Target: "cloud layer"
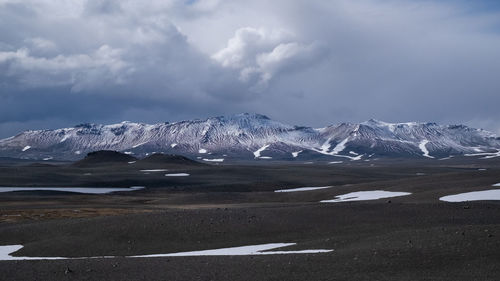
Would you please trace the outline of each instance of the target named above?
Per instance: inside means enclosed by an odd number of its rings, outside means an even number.
[[[500,15],[494,6],[485,11],[485,1],[470,2],[349,0],[325,1],[246,0],[150,1],[85,0],[71,1],[0,0],[0,137],[6,137],[24,129],[68,126],[82,122],[114,122],[125,120],[155,122],[233,113],[245,111],[262,113],[286,122],[317,126],[344,121],[354,122],[374,118],[390,121],[434,121],[446,123],[466,123],[496,131],[500,128],[500,112],[497,107],[500,102],[498,75],[500,71]]]

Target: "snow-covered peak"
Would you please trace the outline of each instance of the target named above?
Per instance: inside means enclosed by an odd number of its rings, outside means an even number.
[[[433,123],[408,122],[404,123],[390,123],[373,119],[358,124],[352,123],[342,123],[318,129],[284,124],[259,114],[242,113],[233,115],[213,117],[202,120],[189,120],[172,123],[145,124],[126,121],[121,123],[106,125],[84,123],[71,128],[52,130],[26,131],[14,137],[0,140],[0,156],[43,159],[51,157],[55,159],[74,159],[88,152],[104,149],[127,152],[139,157],[154,152],[176,153],[198,158],[201,150],[217,158],[229,159],[233,157],[251,159],[297,159],[303,157],[340,157],[352,160],[366,159],[369,155],[388,156],[405,156],[435,158],[459,154],[483,153],[496,152],[500,147],[500,139],[490,132],[461,125],[450,125],[444,126]]]

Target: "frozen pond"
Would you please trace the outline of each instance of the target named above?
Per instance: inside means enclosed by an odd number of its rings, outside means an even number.
[[[458,194],[445,196],[440,198],[441,201],[452,202],[478,201],[491,200],[500,200],[500,189],[493,189],[491,190],[487,190],[471,192],[462,193]],[[497,184],[493,186],[500,186],[500,184]]]
[[[93,194],[104,194],[121,191],[134,191],[146,188],[142,186],[134,186],[129,188],[110,188],[88,187],[0,187],[0,193],[4,192],[27,191],[53,191],[70,192],[74,193]]]
[[[404,192],[395,192],[379,190],[375,190],[373,191],[364,191],[354,192],[336,196],[336,199],[326,200],[319,201],[327,203],[333,202],[346,202],[355,201],[376,200],[386,198],[396,197],[409,195],[412,193]]]
[[[295,192],[308,191],[324,189],[330,188],[333,186],[325,186],[323,187],[305,187],[289,189],[284,189],[276,190],[273,192]]]
[[[138,255],[136,256],[127,256],[127,258],[138,258],[161,257],[190,256],[232,256],[255,255],[301,254],[308,254],[332,252],[334,250],[315,249],[291,251],[267,251],[269,250],[296,245],[296,243],[271,243],[269,244],[265,244],[245,246],[207,250],[183,252],[164,254]],[[17,257],[10,255],[19,250],[24,246],[20,245],[8,245],[6,246],[0,246],[0,261],[11,260],[46,260],[69,259],[84,259],[107,258],[114,258],[114,256],[107,256],[85,257],[76,258],[54,257]]]

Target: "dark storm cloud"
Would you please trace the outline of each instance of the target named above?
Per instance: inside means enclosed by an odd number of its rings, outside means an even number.
[[[500,113],[496,107],[500,102],[498,75],[500,68],[499,14],[494,11],[486,11],[466,2],[414,1],[283,1],[220,1],[216,0],[184,1],[113,1],[109,0],[81,1],[28,1],[0,0],[0,138],[24,129],[69,126],[82,122],[117,122],[122,120],[156,122],[234,113],[244,111],[263,113],[282,121],[306,125],[321,126],[341,121],[362,121],[373,117],[389,121],[434,121],[448,123],[464,123],[499,130]]]

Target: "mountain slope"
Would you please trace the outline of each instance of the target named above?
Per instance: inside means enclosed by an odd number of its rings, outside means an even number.
[[[460,155],[483,154],[487,157],[494,157],[500,150],[500,139],[490,132],[461,125],[444,126],[433,123],[388,123],[372,120],[358,124],[344,123],[316,129],[308,127],[291,126],[274,121],[263,115],[245,113],[229,116],[214,117],[203,120],[184,121],[173,123],[146,124],[126,122],[110,125],[83,124],[76,127],[53,130],[27,131],[13,137],[0,140],[0,156],[7,157],[42,159],[79,159],[88,152],[100,150],[114,150],[141,157],[157,152],[184,155],[208,162],[219,162],[235,159],[257,160],[276,159],[282,160],[305,159],[332,159],[359,160],[374,157],[416,157],[437,158]]]

